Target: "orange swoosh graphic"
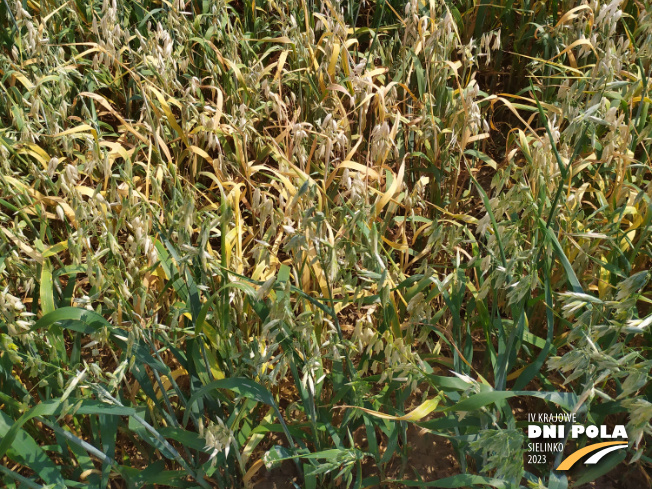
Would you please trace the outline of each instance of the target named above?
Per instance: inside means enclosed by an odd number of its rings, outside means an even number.
[[[627,445],[627,442],[619,441],[614,441],[612,442],[604,442],[591,445],[585,447],[581,449],[576,451],[563,460],[561,464],[555,469],[559,471],[569,470],[579,459],[588,454],[595,451],[605,447],[616,445]]]

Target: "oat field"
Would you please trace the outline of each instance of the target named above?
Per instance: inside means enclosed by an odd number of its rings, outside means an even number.
[[[0,487],[14,488],[385,488],[418,487],[528,489],[606,488],[646,489],[652,486],[652,164],[652,2],[645,0],[0,0]],[[530,413],[566,413],[585,425],[626,426],[628,445],[592,465],[580,463],[570,471],[554,470],[570,452],[600,440],[585,436],[560,438],[562,450],[532,458],[528,429]]]

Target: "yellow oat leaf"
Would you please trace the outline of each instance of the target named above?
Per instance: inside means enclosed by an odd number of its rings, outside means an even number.
[[[186,146],[190,146],[189,142],[186,135],[179,125],[171,110],[170,106],[168,102],[160,91],[153,87],[149,85],[149,90],[155,95],[161,105],[164,112],[168,119],[169,123],[186,145]]]
[[[327,71],[329,75],[333,78],[335,73],[336,64],[339,57],[340,52],[341,48],[339,43],[334,43],[332,47],[332,52],[331,54]]]
[[[97,101],[115,117],[123,124],[125,128],[142,142],[146,144],[149,142],[144,136],[139,133],[117,112],[104,97],[98,94],[87,92],[81,92],[80,95],[85,96],[92,99]]]
[[[110,149],[109,157],[114,159],[118,156],[122,157],[125,161],[130,158],[134,151],[135,150],[127,150],[120,144],[116,142],[108,141],[102,141],[98,144],[102,147],[106,147]]]
[[[9,239],[14,242],[19,249],[28,256],[36,261],[40,264],[44,263],[44,259],[41,253],[38,252],[18,238],[12,232],[5,228],[0,228]]]
[[[568,11],[560,18],[555,27],[556,29],[563,24],[570,22],[578,17],[579,17],[579,13],[583,10],[587,10],[592,12],[592,8],[588,5],[580,5],[580,6],[573,8]]]
[[[57,254],[68,249],[68,240],[62,241],[54,245],[49,247],[42,252],[42,256],[45,258],[56,255]]]
[[[607,295],[607,294],[611,287],[610,280],[611,273],[605,267],[600,267],[599,277],[598,284],[598,295],[600,299],[604,299]],[[604,256],[601,256],[601,261],[604,263],[608,263]]]
[[[597,56],[599,56],[593,45],[588,39],[578,39],[568,46],[562,51],[553,57],[551,61],[567,53],[572,54],[571,50],[576,47],[582,45],[588,46],[593,52]],[[577,68],[577,66],[573,66],[573,68]]]
[[[263,467],[264,467],[264,463],[262,459],[258,459],[248,470],[244,476],[243,481],[245,485],[249,483],[256,473]]]
[[[87,124],[83,124],[53,135],[53,137],[60,137],[72,134],[83,132],[91,132],[97,142],[98,138],[97,131],[93,127]]]
[[[154,386],[154,391],[158,398],[160,399],[159,395],[161,390],[160,387],[162,384],[163,389],[168,390],[172,387],[172,383],[170,379],[169,379],[167,375],[161,375],[161,383],[156,383]],[[170,376],[175,382],[179,377],[189,375],[186,369],[180,366],[179,368],[171,372]]]
[[[12,77],[13,76],[17,79],[30,91],[34,88],[34,86],[30,80],[28,79],[22,74],[16,71],[16,72],[12,73]]]
[[[326,189],[328,189],[340,169],[348,168],[360,172],[363,176],[367,176],[372,178],[376,180],[380,180],[380,176],[377,171],[365,165],[349,160],[345,160],[334,170],[330,174],[326,183]]]
[[[276,80],[280,79],[287,58],[289,53],[289,50],[284,50],[279,57],[277,65],[277,70],[274,79]]]
[[[398,174],[394,179],[388,190],[382,195],[380,199],[376,204],[375,215],[378,216],[382,210],[392,198],[398,190],[402,184],[404,175],[405,167],[405,162],[402,162]]]
[[[188,147],[192,152],[200,156],[205,159],[209,162],[211,163],[213,162],[213,158],[207,153],[202,149],[196,146],[192,145]]]
[[[65,215],[70,221],[72,225],[76,228],[77,224],[74,211],[70,205],[68,204],[60,197],[48,196],[42,194],[25,185],[13,177],[7,175],[3,177],[6,181],[22,191],[27,193],[30,197],[34,198],[37,202],[41,202],[49,206],[61,206],[62,209]]]
[[[214,127],[218,127],[223,113],[223,109],[224,97],[223,92],[217,87],[217,97],[216,112],[213,117]]]
[[[377,171],[369,167],[353,161],[345,161],[340,164],[338,168],[347,168],[355,170],[366,176],[370,177],[377,180],[381,178]]]
[[[32,143],[28,143],[23,146],[18,152],[18,154],[27,154],[33,156],[37,160],[43,165],[46,170],[50,159],[50,155],[47,152],[37,145]]]
[[[343,408],[353,408],[361,410],[368,414],[378,418],[396,421],[401,421],[418,422],[432,412],[436,410],[441,399],[438,395],[437,397],[427,400],[411,412],[401,416],[396,416],[385,414],[380,412],[357,406],[349,406],[347,405],[341,407]]]
[[[382,239],[387,244],[394,249],[400,251],[405,251],[409,250],[409,246],[406,244],[397,243],[392,241],[388,239],[383,236]]]

